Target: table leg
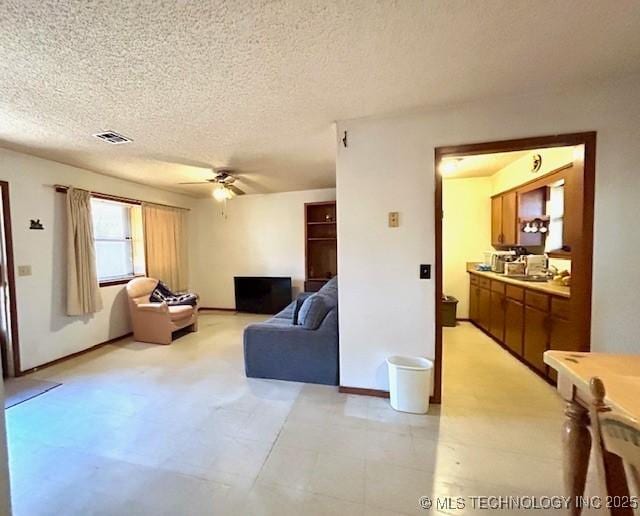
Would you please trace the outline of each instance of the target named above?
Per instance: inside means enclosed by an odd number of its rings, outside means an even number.
[[[588,426],[589,422],[588,411],[574,400],[567,404],[565,411],[566,419],[563,428],[563,459],[565,488],[571,499],[571,516],[579,516],[583,510],[576,502],[584,493],[588,467],[591,444],[591,438]]]

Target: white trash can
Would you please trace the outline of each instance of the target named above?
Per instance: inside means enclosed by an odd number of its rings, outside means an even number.
[[[392,356],[387,359],[389,377],[390,401],[392,408],[398,411],[420,414],[426,414],[429,407],[429,397],[431,392],[432,380],[433,362],[425,358],[417,357]]]

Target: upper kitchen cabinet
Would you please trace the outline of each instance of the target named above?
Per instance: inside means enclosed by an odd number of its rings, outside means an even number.
[[[545,244],[545,233],[540,231],[526,231],[527,226],[532,227],[535,221],[539,221],[544,222],[543,217],[546,221],[545,213],[546,207],[546,186],[524,191],[518,193],[518,219],[517,223],[518,237],[518,244],[524,246],[540,246]]]
[[[517,195],[515,191],[512,191],[492,197],[492,220],[491,224],[492,242],[493,247],[510,246],[518,245],[517,230],[518,221],[517,218]]]

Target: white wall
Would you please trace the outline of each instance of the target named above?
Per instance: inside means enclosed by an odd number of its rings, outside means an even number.
[[[445,294],[458,298],[457,318],[469,318],[469,281],[465,266],[469,262],[478,262],[483,261],[484,252],[491,249],[491,195],[492,177],[481,177],[477,178],[445,179],[442,186],[443,202],[443,289]]]
[[[227,203],[226,218],[221,216],[221,205],[212,199],[198,200],[191,214],[191,271],[192,283],[200,295],[202,306],[220,308],[235,308],[233,276],[291,276],[295,295],[302,290],[305,276],[304,203],[335,199],[335,188],[272,194],[239,196]]]
[[[419,263],[434,263],[434,237],[433,179],[427,161],[428,144],[415,121],[407,117],[392,120],[367,120],[339,123],[338,135],[348,130],[348,149],[338,142],[337,167],[338,245],[340,349],[340,381],[342,386],[387,389],[386,357],[393,354],[424,355],[433,356],[433,341],[434,281],[418,279]],[[400,225],[396,228],[388,228],[386,215],[391,211],[399,211]]]
[[[596,183],[592,345],[593,351],[640,352],[637,336],[640,332],[640,298],[637,294],[640,272],[636,264],[640,246],[640,232],[630,229],[635,220],[640,220],[640,145],[640,74],[603,84],[586,83],[579,87],[535,96],[503,98],[466,104],[441,110],[397,117],[346,121],[339,122],[337,134],[349,131],[349,148],[337,141],[337,180],[340,289],[341,383],[348,386],[387,389],[385,357],[395,352],[434,357],[434,280],[418,280],[418,263],[434,263],[433,184],[434,148],[440,146],[594,130],[598,131]],[[403,217],[400,229],[387,229],[386,211],[399,210]]]
[[[572,162],[574,158],[574,147],[570,146],[534,150],[503,168],[491,176],[492,184],[492,195],[506,191],[548,174],[559,168]],[[535,173],[531,173],[532,158],[534,154],[539,154],[543,160],[540,169]]]
[[[21,363],[22,369],[27,369],[84,349],[131,331],[123,285],[101,288],[105,309],[91,317],[68,317],[65,313],[65,197],[50,186],[57,183],[132,198],[187,207],[195,200],[189,197],[98,174],[85,170],[7,150],[0,148],[0,179],[9,181],[15,265],[32,265],[32,276],[16,277],[17,301]],[[45,231],[29,230],[29,219],[42,219]]]

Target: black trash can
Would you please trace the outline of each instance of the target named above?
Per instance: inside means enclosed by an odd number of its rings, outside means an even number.
[[[443,296],[442,300],[441,309],[441,313],[442,325],[446,327],[456,327],[456,312],[458,300],[452,296]]]

